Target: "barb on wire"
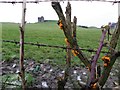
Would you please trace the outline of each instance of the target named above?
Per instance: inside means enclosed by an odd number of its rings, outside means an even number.
[[[41,47],[39,46],[46,47],[56,48],[67,49],[72,49],[74,48],[69,48],[62,46],[55,45],[41,44],[37,42],[38,43],[28,42],[24,42],[24,44],[36,46]],[[91,52],[96,52],[98,50],[87,48],[80,48],[81,50]],[[7,42],[12,43],[19,44],[19,42],[14,40],[2,40],[3,42]],[[108,53],[110,52],[102,51],[100,52],[103,53]]]

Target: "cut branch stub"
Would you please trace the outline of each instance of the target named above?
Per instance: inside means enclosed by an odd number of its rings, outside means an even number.
[[[72,32],[73,30],[73,35],[72,36],[76,43],[77,39],[76,41],[76,29],[77,19],[74,15],[73,23],[73,27],[71,28],[73,28]]]
[[[73,45],[74,44],[72,38],[70,34],[69,29],[66,23],[65,17],[63,13],[62,9],[59,2],[52,2],[52,6],[56,12],[60,20],[62,20],[63,28],[64,33],[66,37],[67,39],[68,37],[69,42],[73,44],[70,44]],[[72,47],[73,47],[74,46],[72,46]]]
[[[86,65],[84,66],[91,68],[91,65],[87,58],[82,52],[79,48],[78,43],[77,45],[77,41],[76,43],[75,41],[71,35],[70,31],[69,31],[71,28],[70,29],[71,25],[70,26],[69,28],[68,23],[67,25],[66,20],[61,7],[59,2],[52,2],[52,6],[53,8],[56,12],[60,20],[62,20],[63,25],[63,29],[64,33],[70,44],[71,48],[72,48],[78,52],[80,54],[77,54],[78,58]],[[69,3],[69,5],[70,5],[70,4]]]
[[[66,23],[68,27],[70,30],[71,32],[71,4],[68,2],[66,9],[66,13],[65,11],[66,17]]]

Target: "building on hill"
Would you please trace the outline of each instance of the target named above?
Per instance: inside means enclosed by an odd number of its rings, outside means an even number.
[[[38,17],[38,24],[40,22],[44,22],[44,17],[42,16],[40,17]]]

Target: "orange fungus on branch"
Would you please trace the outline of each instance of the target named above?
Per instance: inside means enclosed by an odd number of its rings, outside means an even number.
[[[57,24],[59,25],[60,29],[64,29],[63,28],[62,20],[58,20],[58,23]]]
[[[76,50],[72,50],[73,55],[76,56],[80,53]]]
[[[75,56],[76,56],[80,53],[76,50],[71,50],[72,54]],[[65,38],[66,45],[67,44],[69,44],[69,42],[67,38]]]
[[[65,39],[66,44],[70,43],[69,42],[67,38],[65,38]]]
[[[97,83],[95,83],[90,86],[94,89],[97,88]]]
[[[110,57],[108,56],[103,56],[102,59],[104,61],[104,65],[105,67],[109,65],[108,64],[110,63]]]

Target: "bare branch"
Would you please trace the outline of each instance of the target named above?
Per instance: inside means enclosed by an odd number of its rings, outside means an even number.
[[[85,65],[86,66],[90,68],[91,67],[90,63],[85,55],[83,55],[82,51],[79,49],[76,50],[76,48],[79,48],[78,43],[77,45],[77,41],[76,43],[74,39],[73,41],[73,38],[70,33],[69,31],[71,28],[67,26],[66,21],[64,16],[59,2],[52,2],[52,6],[53,8],[56,12],[60,20],[62,20],[63,25],[63,29],[64,33],[70,44],[72,48],[78,52],[80,54],[77,54],[78,58],[80,58],[80,59]]]
[[[67,26],[71,29],[69,30],[71,37],[72,35],[71,22],[71,4],[68,2],[66,9],[66,22]],[[69,68],[70,67],[71,61],[71,54],[72,54],[70,49],[67,49],[66,51],[67,53],[66,58],[66,62],[68,66],[66,67]],[[66,43],[67,47],[67,48],[71,48],[70,43],[68,42]],[[66,70],[66,72],[67,72],[67,71]]]
[[[73,38],[76,42],[77,41],[76,38],[76,29],[77,19],[74,15],[73,24]]]
[[[88,85],[89,87],[93,80],[94,81],[95,80],[95,76],[96,72],[95,74],[96,70],[95,68],[96,68],[97,61],[98,59],[103,46],[105,37],[106,36],[106,32],[109,30],[107,28],[103,28],[105,29],[103,30],[100,42],[98,49],[95,56],[94,57],[92,61],[91,69],[90,76],[88,83]]]
[[[119,55],[119,53],[114,52],[114,50],[112,49],[115,49],[120,35],[120,17],[119,15],[118,22],[118,28],[116,29],[115,30],[112,36],[110,43],[110,47],[112,48],[114,48],[109,50],[110,54],[109,53],[110,61],[110,62],[108,66],[106,67],[104,67],[103,72],[100,79],[99,78],[99,83],[101,87],[103,87],[109,75],[113,65],[114,65],[114,64],[116,60]]]

